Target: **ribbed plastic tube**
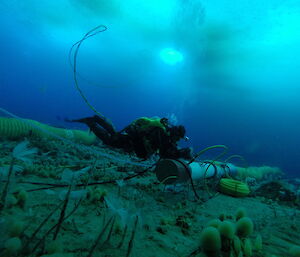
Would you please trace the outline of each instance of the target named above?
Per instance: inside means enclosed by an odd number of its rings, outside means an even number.
[[[93,153],[100,157],[107,158],[115,161],[119,163],[128,164],[145,168],[152,166],[152,163],[143,163],[137,162],[124,158],[119,158],[106,152],[102,152],[93,147],[89,146],[91,144],[96,140],[96,136],[87,132],[78,130],[69,130],[58,128],[52,127],[38,122],[33,120],[21,118],[14,114],[0,107],[0,113],[4,113],[5,117],[0,117],[0,138],[5,137],[11,139],[16,139],[32,135],[33,136],[45,137],[50,139],[53,138],[64,141],[64,142],[84,151]]]
[[[33,120],[23,119],[8,118],[4,117],[0,117],[0,136],[10,139],[17,139],[28,136],[47,138],[51,137],[51,134],[54,134],[60,137],[72,140],[75,142],[90,145],[96,142],[96,136],[92,133],[86,132],[88,131],[72,130],[66,129],[53,127],[45,124],[43,124]]]

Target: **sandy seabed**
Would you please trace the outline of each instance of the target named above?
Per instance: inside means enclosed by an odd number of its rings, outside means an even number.
[[[196,183],[196,190],[201,199],[197,200],[189,185],[167,188],[158,182],[154,173],[150,170],[141,175],[125,181],[123,179],[143,171],[143,167],[136,166],[98,156],[95,151],[104,152],[122,160],[130,160],[132,157],[102,146],[94,146],[88,151],[57,141],[31,139],[29,146],[39,149],[29,162],[16,161],[14,173],[11,179],[5,206],[0,215],[0,246],[1,256],[95,256],[112,257],[117,256],[162,257],[177,257],[204,256],[199,252],[201,232],[212,219],[224,219],[236,224],[236,213],[239,208],[244,208],[249,218],[254,222],[254,232],[248,237],[253,245],[252,256],[289,256],[289,250],[292,245],[300,245],[300,210],[294,206],[283,205],[264,197],[251,197],[237,198],[221,194],[216,191],[217,181],[207,181],[207,187],[202,180]],[[1,193],[6,182],[5,171],[10,167],[12,151],[18,142],[1,139],[0,168],[2,172]],[[87,172],[81,174],[73,184],[68,198],[68,185],[66,176],[71,172],[75,173],[83,169]],[[21,245],[14,253],[7,241],[15,237]],[[248,256],[230,252],[223,252],[207,256]],[[262,249],[257,250],[254,245],[258,235],[262,236]],[[115,182],[101,184],[104,180]],[[99,184],[84,186],[93,183]]]

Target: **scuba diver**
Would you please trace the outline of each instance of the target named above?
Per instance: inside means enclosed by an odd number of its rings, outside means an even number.
[[[137,157],[145,160],[154,154],[158,154],[162,158],[178,159],[180,158],[188,160],[192,159],[191,148],[178,148],[177,143],[180,139],[188,139],[185,135],[185,128],[182,126],[171,126],[169,123],[167,118],[152,118],[142,117],[137,119],[120,131],[117,132],[112,124],[103,117],[95,115],[96,116],[73,120],[65,120],[69,122],[78,122],[86,124],[97,137],[103,141],[103,143],[111,147],[123,149],[126,153],[135,153]]]

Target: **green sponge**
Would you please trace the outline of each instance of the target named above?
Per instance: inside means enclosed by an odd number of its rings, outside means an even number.
[[[253,223],[251,219],[247,217],[242,217],[244,218],[239,219],[237,223],[236,224],[236,232],[238,236],[242,237],[246,237],[253,233]]]
[[[57,240],[51,241],[46,247],[46,251],[48,254],[61,253],[63,251],[63,247],[62,243],[58,238]]]
[[[221,249],[221,237],[219,231],[214,227],[208,227],[204,229],[203,230],[201,234],[200,241],[200,243],[202,248],[205,253],[210,252],[208,253],[219,252]]]
[[[300,246],[292,246],[289,251],[289,255],[292,257],[300,257]]]
[[[235,236],[234,235],[233,242],[233,248],[236,254],[239,254],[240,253],[242,248],[241,243],[241,241],[239,237]]]
[[[24,208],[26,202],[28,198],[28,195],[26,191],[22,189],[18,192],[18,193],[16,197],[17,197],[18,203],[19,206],[23,208]]]
[[[252,245],[250,239],[246,238],[248,239],[245,239],[244,246],[244,255],[247,257],[251,257],[252,255]]]
[[[210,220],[207,225],[209,227],[213,227],[218,228],[220,226],[221,222],[219,219],[212,219],[214,220]]]
[[[242,207],[238,209],[235,215],[236,217],[236,221],[237,221],[242,218],[246,216],[247,214],[246,209]]]
[[[22,222],[18,220],[12,219],[13,220],[9,220],[8,229],[8,233],[10,237],[19,237],[23,231],[24,230],[24,226],[23,222]]]
[[[235,230],[234,224],[229,221],[224,221],[220,224],[219,228],[218,228],[221,235],[222,236],[229,239],[233,239]]]
[[[4,248],[5,246],[5,252],[6,256],[13,256],[17,255],[17,254],[20,250],[22,246],[22,244],[21,240],[17,237],[13,237],[9,239],[5,242]]]

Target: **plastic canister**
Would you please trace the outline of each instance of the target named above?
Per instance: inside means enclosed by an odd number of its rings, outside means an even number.
[[[164,183],[167,184],[179,183],[183,182],[188,181],[191,175],[191,171],[189,166],[184,162],[179,160],[171,159],[161,159],[156,166],[154,171],[159,181]]]
[[[221,177],[227,174],[231,175],[231,176],[236,174],[236,168],[233,164],[227,163],[217,163],[212,164],[209,162],[194,162],[188,165],[186,162],[180,160],[170,159],[162,159],[157,164],[154,171],[159,181],[165,184],[172,184],[185,182],[191,179],[197,180],[215,176]]]

